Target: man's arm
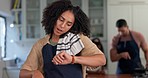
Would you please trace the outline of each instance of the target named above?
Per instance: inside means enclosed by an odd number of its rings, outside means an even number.
[[[112,62],[115,62],[119,60],[120,58],[121,60],[121,55],[117,53],[117,50],[113,48],[110,50],[110,57]]]
[[[129,59],[130,61],[131,58],[128,52],[117,53],[117,50],[115,49],[111,49],[110,54],[111,61],[114,62],[120,60],[121,58],[125,59]]]
[[[144,53],[146,62],[146,66],[148,69],[148,45],[146,44],[142,46],[142,49]]]
[[[121,58],[120,54],[117,53],[117,49],[115,48],[117,45],[119,37],[115,36],[114,36],[112,40],[112,45],[111,43],[112,48],[110,50],[110,58],[112,62],[116,62],[117,61]]]
[[[148,69],[148,45],[144,37],[141,33],[137,32],[138,35],[137,35],[135,39],[138,38],[137,40],[139,40],[140,44],[140,46],[142,49],[144,53],[146,62],[146,66]]]
[[[138,37],[136,38],[139,38],[140,43],[140,47],[141,47],[144,53],[146,62],[146,66],[148,69],[148,45],[144,37],[141,33],[138,33]]]
[[[146,68],[148,68],[148,50],[144,52],[145,54],[146,64]]]

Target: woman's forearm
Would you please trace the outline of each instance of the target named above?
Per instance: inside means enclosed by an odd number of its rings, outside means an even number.
[[[26,69],[21,69],[20,71],[19,78],[32,78],[33,71],[32,73],[32,71],[24,70]]]
[[[105,54],[95,54],[97,55],[89,56],[74,56],[75,62],[73,63],[76,63],[89,66],[101,66],[106,64],[106,59],[104,55]]]

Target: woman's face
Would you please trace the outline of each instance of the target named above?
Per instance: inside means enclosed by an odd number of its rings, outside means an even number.
[[[69,30],[70,30],[70,29],[73,25],[75,20],[74,15],[70,10],[63,12],[59,18],[58,19],[55,26],[54,27],[54,35],[59,36],[65,33]]]

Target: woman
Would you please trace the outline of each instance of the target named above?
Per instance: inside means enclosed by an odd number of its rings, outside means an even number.
[[[48,6],[44,9],[43,16],[42,24],[45,30],[46,34],[46,36],[35,43],[31,51],[22,67],[21,71],[20,72],[20,78],[33,78],[31,77],[38,78],[65,78],[85,78],[84,65],[93,66],[101,66],[105,64],[106,60],[104,55],[91,41],[87,36],[89,36],[89,22],[87,17],[83,11],[78,7],[74,7],[71,3],[70,1],[66,1],[60,0],[62,1],[57,1]]]

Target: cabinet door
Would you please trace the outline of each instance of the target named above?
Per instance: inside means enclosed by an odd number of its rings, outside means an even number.
[[[147,19],[148,21],[148,5],[134,5],[133,8],[133,30],[140,32],[142,35],[143,33],[143,35],[145,39],[147,43],[148,41],[148,35],[147,34],[148,30],[147,29],[148,23]],[[140,55],[141,61],[144,66],[146,63],[144,54],[141,48]]]
[[[41,34],[40,29],[41,31],[40,26],[41,26],[40,23],[40,0],[26,0],[26,26],[25,24],[26,28],[25,31],[26,29],[25,35],[26,39],[31,39],[40,38],[40,32]]]
[[[89,0],[89,5],[88,9],[89,15],[91,26],[91,36],[94,37],[101,37],[101,38],[105,37],[105,28],[106,28],[104,24],[106,23],[105,20],[106,22],[105,16],[106,16],[105,12],[104,3],[105,0]]]
[[[107,0],[107,4],[110,4],[108,5],[113,4],[118,4],[119,2],[119,0]]]
[[[18,69],[8,69],[4,71],[8,72],[7,73],[8,77],[13,78],[19,78],[19,74],[20,70]],[[6,77],[7,77],[7,76],[6,75]]]
[[[136,31],[141,32],[144,36],[145,38],[146,36],[146,41],[148,41],[147,30],[148,32],[147,28],[148,24],[148,5],[134,5],[133,8],[133,29]]]
[[[70,0],[73,5],[76,6],[81,6],[82,4],[81,5],[81,0]],[[47,4],[50,3],[51,3],[58,0],[47,0]]]
[[[76,6],[82,7],[82,0],[70,0],[73,5]]]
[[[132,28],[132,22],[131,24],[132,20],[131,22],[132,16],[131,17],[132,9],[131,11],[132,7],[133,6],[127,5],[117,5],[115,6],[109,6],[108,9],[108,32],[109,36],[111,36],[117,34],[116,25],[116,21],[119,19],[125,19],[127,22],[129,27]],[[111,38],[113,37],[108,37]]]

